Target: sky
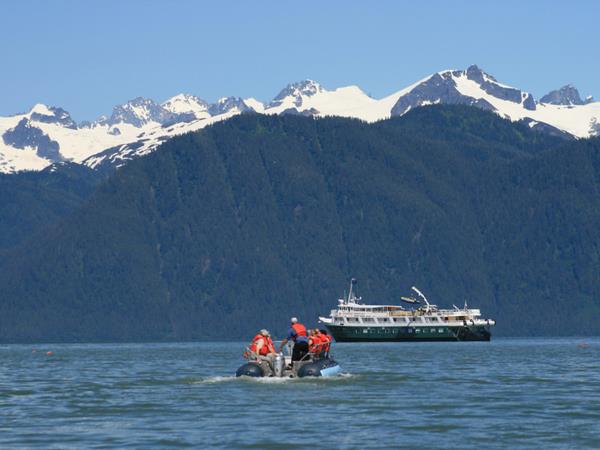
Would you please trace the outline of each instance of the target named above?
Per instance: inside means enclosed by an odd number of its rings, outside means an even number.
[[[67,109],[76,121],[95,119],[102,114],[110,114],[112,107],[140,95],[162,101],[181,92],[194,94],[210,102],[231,95],[269,101],[288,83],[311,78],[328,89],[355,84],[374,97],[384,97],[434,72],[476,64],[502,82],[533,93],[536,98],[565,84],[574,84],[582,95],[600,96],[600,1],[437,1],[285,1],[187,1],[128,0],[124,1],[2,0],[0,14],[0,116],[24,112],[39,102]]]

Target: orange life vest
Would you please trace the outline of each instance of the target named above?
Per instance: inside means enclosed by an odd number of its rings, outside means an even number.
[[[296,336],[302,336],[306,337],[307,335],[306,327],[300,323],[296,323],[292,325],[292,327],[295,331],[296,332]]]
[[[259,352],[260,355],[267,355],[269,352],[269,338],[261,334],[257,334],[252,340],[252,342],[250,346],[250,351],[254,353],[256,353],[257,347],[257,342],[262,339],[264,340],[263,345],[260,349]]]
[[[314,353],[319,353],[323,351],[323,347],[322,342],[323,344],[322,336],[320,335],[313,335],[310,337],[309,352]]]

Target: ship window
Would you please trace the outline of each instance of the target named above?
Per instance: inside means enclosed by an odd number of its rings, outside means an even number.
[[[434,317],[430,319],[434,322],[438,321],[438,318],[436,317]]]
[[[443,331],[443,328],[439,328],[438,331],[438,333],[443,333],[444,329]]]
[[[417,333],[420,333],[421,330],[417,328],[416,330],[415,328],[415,332]]]

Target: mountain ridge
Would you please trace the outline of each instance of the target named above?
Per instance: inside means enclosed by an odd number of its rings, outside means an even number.
[[[167,139],[176,135],[196,130],[241,113],[254,112],[265,114],[297,114],[313,116],[329,116],[352,117],[371,122],[406,113],[412,109],[431,104],[466,104],[493,111],[514,121],[522,120],[538,131],[582,138],[597,135],[600,131],[600,103],[588,98],[582,101],[575,87],[568,85],[544,96],[537,102],[530,93],[503,84],[477,66],[473,65],[464,70],[446,70],[435,73],[409,86],[380,99],[373,99],[356,86],[349,86],[328,90],[312,79],[288,84],[269,102],[264,103],[252,98],[224,97],[211,104],[191,94],[179,94],[159,103],[153,100],[139,97],[114,107],[111,117],[104,116],[93,122],[76,124],[65,110],[38,104],[27,113],[8,117],[0,117],[0,172],[9,173],[25,170],[39,170],[55,162],[66,160],[95,167],[100,164],[109,166],[113,160],[118,160],[120,165],[133,158],[150,152]],[[27,120],[17,132],[21,134],[18,141],[32,144],[23,148],[12,146],[13,139],[5,137],[6,133],[13,134],[20,121]],[[50,152],[46,151],[49,145],[58,148]],[[48,139],[56,144],[48,144]]]
[[[510,122],[490,112],[463,105],[429,105],[401,116],[370,124],[356,119],[244,114],[202,130],[174,137],[146,156],[131,162],[105,180],[79,207],[36,238],[14,247],[1,261],[0,341],[62,340],[123,340],[240,338],[266,325],[280,335],[291,313],[309,322],[333,307],[349,276],[357,276],[361,295],[370,301],[393,301],[415,283],[439,304],[463,303],[464,298],[498,321],[496,334],[588,334],[597,332],[598,288],[600,185],[600,138],[570,142],[534,131],[527,124]]]

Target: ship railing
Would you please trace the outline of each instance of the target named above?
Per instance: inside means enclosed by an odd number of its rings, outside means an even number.
[[[417,316],[419,320],[384,321],[383,320],[371,317],[372,321],[350,322],[345,322],[343,317],[337,317],[333,324],[366,326],[437,326],[450,326],[454,327],[466,325],[487,325],[490,323],[495,324],[495,321],[484,319],[470,319],[472,318],[456,320],[431,320],[425,317]],[[358,319],[358,317],[346,317],[346,319]],[[409,319],[407,316],[405,319]]]
[[[414,317],[423,318],[426,320],[431,321],[427,315],[421,313],[413,314],[395,314],[391,315],[387,314],[382,314],[378,315],[372,314],[350,314],[347,313],[332,315],[333,320],[353,319],[357,318],[378,320],[394,318],[409,318]],[[461,322],[464,320],[484,320],[473,316],[465,316],[464,314],[460,316],[440,315],[431,316],[438,318],[440,323],[453,322]]]
[[[386,312],[347,312],[345,311],[341,313],[339,312],[332,313],[332,317],[379,317],[402,316],[408,316],[413,315],[409,311],[399,312],[392,312],[394,313]]]
[[[425,310],[417,309],[419,310],[389,311],[347,311],[331,310],[331,317],[398,317],[413,316],[418,315],[420,316],[428,314]],[[429,311],[429,314],[433,313],[437,316],[452,317],[476,317],[480,316],[480,310],[476,309],[464,310],[449,310],[437,309]]]

